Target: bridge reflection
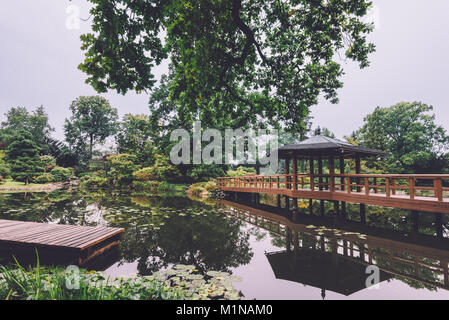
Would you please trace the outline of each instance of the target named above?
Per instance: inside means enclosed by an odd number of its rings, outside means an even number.
[[[448,265],[449,257],[449,239],[438,235],[429,235],[370,226],[361,222],[337,220],[331,217],[295,213],[290,210],[264,204],[247,202],[245,203],[220,200],[219,206],[226,209],[221,211],[234,219],[238,219],[268,231],[282,243],[286,250],[265,254],[277,278],[296,282],[321,288],[323,296],[327,290],[349,295],[365,288],[367,278],[370,274],[366,272],[367,266],[374,265],[380,269],[380,282],[394,277],[413,287],[434,289],[438,288],[449,289]],[[413,230],[419,229],[415,222]]]

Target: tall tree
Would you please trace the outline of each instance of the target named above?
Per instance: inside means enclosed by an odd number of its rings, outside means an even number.
[[[88,75],[87,81],[100,93],[110,88],[122,93],[132,90],[152,90],[156,82],[153,72],[155,66],[170,58],[169,84],[169,98],[182,121],[189,122],[197,118],[209,127],[218,122],[235,128],[249,124],[256,125],[265,122],[274,126],[281,126],[291,131],[303,132],[310,106],[316,104],[320,93],[333,102],[337,102],[337,89],[343,87],[340,78],[343,73],[339,58],[344,56],[359,63],[361,68],[368,66],[368,54],[374,51],[374,45],[367,43],[366,35],[373,30],[373,25],[362,21],[372,3],[366,0],[283,0],[240,0],[224,1],[220,0],[176,1],[117,0],[113,1],[89,0],[94,4],[91,12],[93,19],[92,32],[81,37],[86,60],[78,67]]]
[[[45,154],[49,152],[49,147],[47,141],[50,137],[51,132],[55,130],[49,123],[48,116],[43,106],[40,106],[30,113],[25,107],[11,107],[5,115],[7,120],[1,123],[1,130],[0,139],[7,143],[16,133],[22,130],[25,130],[31,133],[31,137],[40,149],[42,154]]]
[[[127,153],[136,155],[137,159],[137,163],[141,164],[145,166],[149,166],[153,164],[154,147],[151,138],[151,128],[149,122],[149,117],[146,115],[136,115],[126,114],[120,124],[120,128],[116,136],[117,149],[119,153]]]
[[[14,134],[8,147],[7,152],[7,158],[8,160],[12,178],[17,181],[21,181],[27,184],[31,178],[45,171],[39,155],[39,149],[36,143],[32,139],[32,135],[26,131],[21,131]]]
[[[86,162],[92,159],[94,148],[97,144],[104,143],[107,138],[115,134],[117,130],[117,123],[118,117],[117,110],[110,106],[109,102],[104,98],[99,96],[81,96],[71,103],[70,108],[72,115],[70,118],[65,120],[64,128],[66,139],[69,145],[73,150],[77,151],[81,159]]]
[[[351,141],[370,148],[382,150],[388,152],[388,156],[381,162],[370,162],[368,165],[386,170],[393,173],[438,173],[448,164],[446,155],[449,145],[449,137],[443,128],[435,123],[435,115],[431,113],[433,107],[420,102],[402,102],[387,108],[377,107],[372,114],[367,115],[364,120],[364,125],[358,130],[352,134]]]

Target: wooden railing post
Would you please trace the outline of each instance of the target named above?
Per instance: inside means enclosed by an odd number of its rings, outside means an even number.
[[[348,176],[347,179],[347,192],[350,193],[352,192],[351,187],[351,177]]]
[[[385,178],[385,186],[386,192],[385,190],[386,194],[386,197],[390,197],[390,182],[389,178]]]
[[[434,178],[434,189],[435,197],[437,197],[438,201],[443,201],[442,183],[442,179],[440,178]]]
[[[410,199],[415,199],[415,182],[414,178],[409,178],[409,187]]]
[[[374,189],[374,193],[377,193],[378,192],[377,183],[377,178],[375,178],[373,179]]]
[[[365,193],[368,197],[370,191],[369,190],[369,181],[368,177],[365,177],[364,180]]]
[[[293,190],[297,190],[297,158],[295,157],[293,158],[292,173],[293,174],[292,181],[292,188]]]

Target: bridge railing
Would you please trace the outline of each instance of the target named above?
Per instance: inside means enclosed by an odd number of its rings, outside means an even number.
[[[336,174],[332,175],[326,174],[299,174],[295,175],[289,174],[282,174],[278,175],[270,175],[266,176],[256,175],[236,177],[223,177],[217,178],[218,187],[229,188],[256,189],[277,189],[298,190],[332,192],[338,192],[364,194],[368,196],[383,195],[387,197],[398,196],[414,199],[417,197],[422,197],[433,198],[439,201],[444,201],[444,198],[449,197],[449,175],[435,174]]]

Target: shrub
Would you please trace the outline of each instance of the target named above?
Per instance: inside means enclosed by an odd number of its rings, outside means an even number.
[[[206,183],[202,182],[198,182],[200,183],[195,183],[189,186],[187,193],[188,193],[194,196],[199,196],[206,191],[205,187]]]
[[[213,165],[199,164],[201,165],[196,165],[186,174],[195,181],[208,181],[225,175],[225,173],[222,168],[217,165]]]
[[[103,177],[95,176],[85,176],[79,180],[82,187],[89,189],[96,189],[108,186],[108,179]]]
[[[236,170],[229,169],[226,174],[226,176],[232,177],[239,176],[243,176],[256,175],[257,173],[255,168],[239,166]]]
[[[57,182],[69,180],[72,175],[72,170],[68,168],[58,167],[53,168],[50,173],[52,175],[53,179],[53,181]]]
[[[44,156],[40,156],[40,159],[43,166],[44,166],[45,172],[48,172],[52,170],[56,165],[56,161],[54,157],[50,155],[42,155]]]
[[[134,178],[139,181],[147,181],[156,180],[157,178],[157,177],[154,171],[155,171],[153,167],[147,167],[136,171],[133,174]]]
[[[209,183],[208,181],[204,187],[205,190],[209,192],[213,192],[217,190],[217,185],[215,181],[209,181]]]
[[[120,184],[129,184],[134,179],[133,172],[139,167],[135,164],[136,160],[136,156],[134,155],[124,153],[122,154],[118,154],[108,157],[107,162],[110,168],[108,174],[113,179],[115,183]]]
[[[181,174],[177,167],[171,163],[168,157],[159,154],[155,154],[155,164],[151,167],[155,171],[153,171],[158,180],[162,181],[175,182],[181,177]]]
[[[133,184],[133,188],[137,190],[138,191],[144,191],[154,193],[154,194],[157,193],[159,185],[159,182],[157,181],[134,181]]]
[[[43,173],[42,175],[34,177],[33,180],[36,183],[43,184],[47,183],[52,182],[54,181],[53,176],[49,173]]]

